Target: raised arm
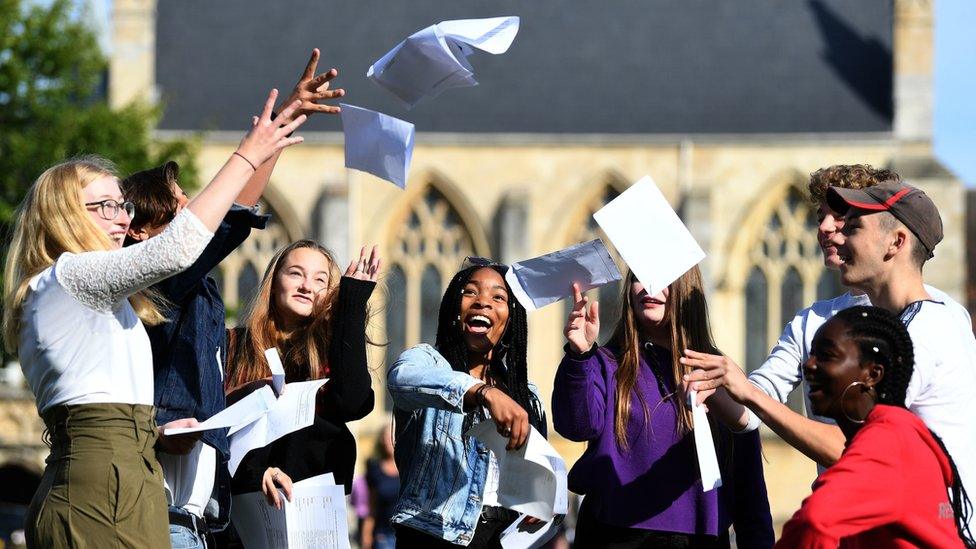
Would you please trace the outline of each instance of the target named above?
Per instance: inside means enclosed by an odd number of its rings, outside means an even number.
[[[226,213],[237,198],[259,165],[263,164],[276,153],[286,147],[303,141],[303,137],[286,137],[304,123],[306,116],[301,114],[291,122],[286,123],[301,104],[297,101],[287,106],[275,121],[270,118],[278,92],[273,89],[267,99],[261,115],[253,120],[251,129],[241,142],[237,149],[209,184],[187,205],[187,209],[193,212],[210,232],[215,231]]]
[[[360,419],[372,411],[374,404],[374,393],[371,387],[371,377],[367,368],[366,349],[366,338],[367,302],[375,286],[381,262],[375,245],[368,257],[363,246],[359,260],[351,263],[340,281],[339,292],[333,316],[333,330],[328,352],[329,357],[330,379],[319,401],[319,412],[326,417],[334,417],[344,422]]]
[[[281,108],[275,110],[274,119],[285,125],[293,120],[284,117],[283,108],[301,102],[291,117],[302,115],[309,117],[316,113],[338,114],[341,109],[337,106],[318,103],[322,101],[344,97],[344,89],[329,89],[333,79],[338,75],[337,69],[333,68],[323,74],[315,75],[320,55],[319,49],[315,48],[303,72],[290,95],[283,103]],[[281,152],[279,149],[267,160],[259,165],[235,201],[244,206],[255,206],[262,195],[269,181]]]
[[[118,250],[91,252],[65,256],[57,262],[56,274],[60,283],[75,298],[96,310],[109,311],[121,300],[191,266],[208,244],[223,217],[246,182],[252,170],[246,157],[262,162],[276,151],[301,141],[301,137],[285,138],[286,134],[304,123],[304,117],[300,117],[290,124],[283,126],[270,121],[270,110],[277,92],[272,90],[258,124],[254,124],[235,153],[227,162],[214,179],[159,236]],[[291,113],[295,105],[285,110]]]
[[[574,307],[568,317],[564,333],[568,343],[565,355],[558,368],[554,382],[552,402],[554,429],[569,440],[582,441],[597,439],[602,433],[607,395],[606,381],[603,374],[603,367],[595,345],[599,330],[598,302],[587,308],[587,298],[583,296],[578,285],[573,283]]]

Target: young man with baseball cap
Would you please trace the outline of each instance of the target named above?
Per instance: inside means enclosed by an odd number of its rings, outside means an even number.
[[[976,430],[966,423],[976,410],[976,344],[967,316],[960,312],[957,305],[922,283],[922,267],[942,237],[942,224],[936,207],[922,191],[896,181],[860,189],[829,188],[826,193],[826,205],[836,213],[845,214],[841,231],[830,236],[827,243],[835,248],[841,263],[842,282],[847,286],[863,291],[873,304],[901,314],[915,345],[916,365],[905,404],[943,439],[950,453],[957,462],[963,483],[972,486],[976,478]],[[748,381],[735,363],[726,357],[689,352],[683,362],[690,367],[701,369],[686,376],[692,387],[704,391],[720,387],[733,399],[745,405],[786,440],[822,465],[829,466],[838,458],[843,448],[843,436],[836,427],[808,419],[794,412],[766,392],[751,376]],[[741,428],[752,415],[730,404],[722,391],[708,402],[722,419]],[[811,336],[823,321],[804,329]],[[803,351],[810,349],[808,339]]]

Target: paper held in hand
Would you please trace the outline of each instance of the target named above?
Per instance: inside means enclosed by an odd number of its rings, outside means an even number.
[[[526,443],[518,450],[506,451],[508,439],[499,434],[494,421],[488,420],[475,425],[465,434],[476,438],[496,456],[499,476],[497,498],[501,506],[548,522],[557,514],[566,514],[568,507],[568,488],[566,466],[562,458],[541,434],[532,427]]]
[[[572,292],[571,286],[575,281],[583,292],[621,279],[621,275],[603,242],[599,238],[590,241],[574,245],[564,249],[534,258],[513,263],[507,273],[505,278],[519,302],[530,312],[570,296]]]
[[[274,406],[254,421],[240,428],[230,435],[230,458],[228,464],[229,472],[234,475],[245,455],[251,450],[265,446],[285,435],[312,425],[314,421],[316,397],[319,390],[329,379],[319,379],[310,381],[290,383],[284,392],[275,402]],[[268,386],[261,389],[271,391]]]
[[[501,54],[508,50],[519,30],[519,17],[497,17],[493,18],[444,21],[425,28],[411,35],[375,62],[368,70],[366,76],[391,93],[407,108],[411,108],[425,97],[435,97],[446,89],[475,86],[474,70],[467,58],[475,48],[494,54]]]
[[[703,488],[705,492],[722,486],[722,480],[711,430],[704,407],[697,403],[697,390],[688,392],[688,398],[693,414],[693,430],[697,457]]]
[[[283,492],[279,490],[278,496],[284,504],[280,510],[268,504],[263,493],[255,492],[234,496],[231,508],[231,519],[246,549],[281,549],[310,547],[332,549],[349,549],[349,542],[344,487],[335,483],[333,475],[329,473],[293,483],[291,502],[287,501]]]
[[[627,264],[651,296],[655,295],[705,258],[704,252],[667,201],[650,176],[645,176],[597,212],[593,216]]]
[[[365,172],[390,182],[403,189],[406,184],[414,145],[415,129],[413,124],[378,112],[343,103],[341,114],[344,138],[345,167]]]
[[[273,348],[265,349],[265,354],[272,376],[272,387],[276,396],[280,396],[284,387],[286,374],[277,348]]]

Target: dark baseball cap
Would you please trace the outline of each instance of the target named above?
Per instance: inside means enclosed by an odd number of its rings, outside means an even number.
[[[868,213],[886,211],[890,213],[910,230],[927,250],[930,258],[933,257],[935,246],[943,239],[943,224],[937,208],[930,198],[920,189],[899,182],[897,183],[885,183],[860,189],[831,187],[827,190],[826,199],[828,206],[836,212],[843,215],[852,210]]]

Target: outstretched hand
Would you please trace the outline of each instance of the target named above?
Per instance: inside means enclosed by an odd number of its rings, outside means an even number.
[[[743,403],[746,399],[750,384],[744,372],[733,360],[726,356],[702,353],[686,349],[679,361],[691,371],[683,376],[683,381],[687,389],[698,391],[699,403],[709,397],[720,387],[724,387],[730,396],[739,403]]]
[[[299,108],[295,111],[295,115],[301,115],[310,116],[315,113],[323,113],[336,114],[341,111],[340,107],[326,104],[318,103],[322,101],[340,98],[345,95],[345,90],[341,88],[335,89],[330,89],[331,82],[338,75],[338,71],[335,67],[322,74],[315,74],[320,56],[320,50],[315,48],[300,78],[290,95],[283,104],[287,106],[297,101],[301,102]]]
[[[589,350],[598,338],[600,327],[598,302],[593,302],[587,310],[588,298],[583,295],[578,284],[574,282],[572,286],[573,292],[574,306],[568,317],[564,330],[564,334],[571,348],[578,353],[585,353]]]
[[[274,121],[270,118],[278,93],[277,89],[272,89],[266,101],[261,116],[252,118],[252,126],[249,132],[245,135],[235,153],[240,156],[256,169],[273,155],[280,150],[303,141],[302,136],[287,137],[306,121],[307,116],[303,114],[291,120],[302,103],[297,100],[288,105]]]
[[[367,258],[366,246],[362,246],[359,259],[352,261],[345,271],[344,276],[354,278],[359,280],[376,281],[381,265],[381,260],[378,253],[378,246],[374,244]]]

